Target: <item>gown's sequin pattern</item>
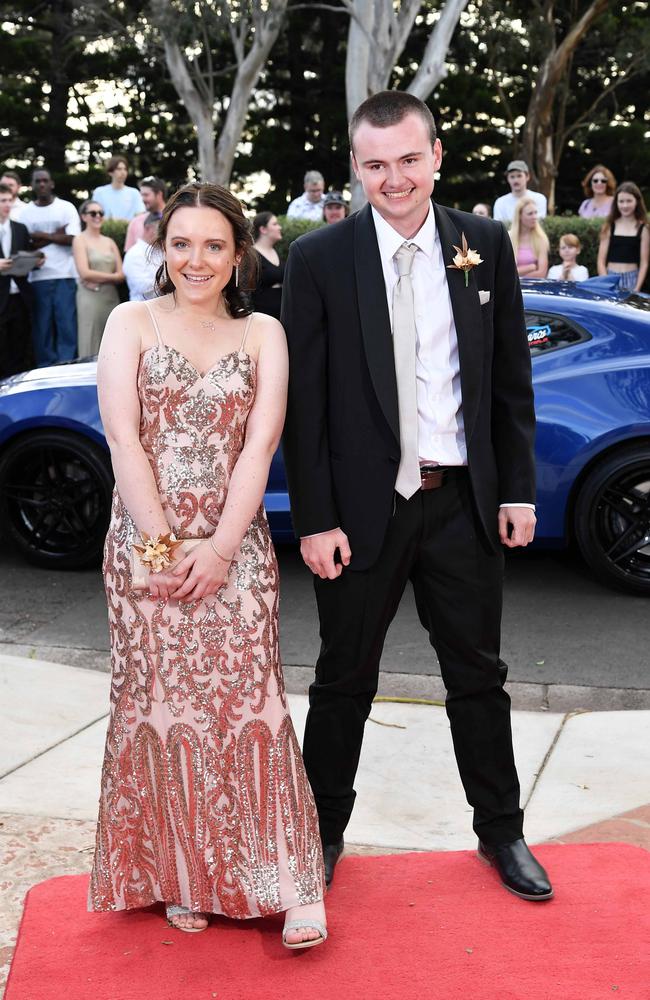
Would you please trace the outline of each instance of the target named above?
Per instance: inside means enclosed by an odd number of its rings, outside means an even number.
[[[136,532],[131,517],[115,491],[104,561],[112,652],[111,713],[103,765],[96,846],[89,896],[89,908],[101,911],[145,907],[157,901],[177,902],[194,910],[241,918],[264,915],[322,899],[324,889],[317,815],[287,705],[279,657],[278,628],[278,570],[264,509],[260,507],[235,556],[226,585],[217,594],[192,603],[170,603],[130,589],[129,551]],[[256,371],[254,360],[242,350],[225,355],[202,377],[184,356],[161,343],[142,354],[138,378],[141,411],[140,439],[153,469],[167,520],[178,537],[210,536],[218,522],[232,470],[243,445],[246,420],[255,395]]]

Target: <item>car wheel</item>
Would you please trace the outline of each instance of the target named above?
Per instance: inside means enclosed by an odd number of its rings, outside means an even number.
[[[52,568],[77,568],[97,563],[100,558],[109,522],[113,481],[109,459],[99,448],[81,436],[60,431],[43,431],[24,436],[10,445],[0,456],[0,523],[25,557],[36,565]]]
[[[628,591],[650,595],[650,446],[638,445],[615,452],[592,470],[581,487],[575,508],[574,526],[576,539],[582,555],[593,571],[605,583]]]

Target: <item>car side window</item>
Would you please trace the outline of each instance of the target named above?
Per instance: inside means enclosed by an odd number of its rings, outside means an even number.
[[[589,334],[579,327],[568,321],[565,317],[541,313],[526,312],[526,326],[529,346],[532,356],[568,347],[580,342],[590,339]]]

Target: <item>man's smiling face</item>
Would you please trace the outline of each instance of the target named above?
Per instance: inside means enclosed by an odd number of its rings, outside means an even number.
[[[419,114],[409,113],[397,124],[386,127],[376,127],[363,120],[354,134],[352,160],[354,171],[361,182],[368,201],[393,228],[407,238],[415,234],[422,224],[427,215],[436,173],[442,161],[442,147],[439,140],[432,146],[429,132],[424,120]]]

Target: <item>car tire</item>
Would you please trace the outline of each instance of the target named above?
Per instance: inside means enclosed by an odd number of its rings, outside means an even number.
[[[24,435],[10,444],[0,455],[0,523],[3,533],[10,538],[27,560],[40,567],[69,569],[95,565],[100,561],[110,516],[113,479],[109,457],[100,447],[80,435],[64,431],[45,430]]]
[[[590,472],[581,486],[574,509],[574,534],[582,556],[598,578],[608,585],[634,593],[650,595],[650,444],[639,443],[613,452]]]

